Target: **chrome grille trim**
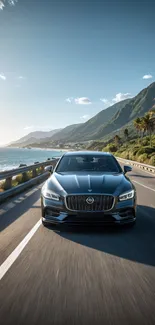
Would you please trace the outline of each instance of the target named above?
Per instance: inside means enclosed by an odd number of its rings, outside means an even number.
[[[75,212],[107,212],[112,210],[114,206],[116,201],[114,196],[109,194],[92,194],[91,192],[91,195],[87,194],[79,194],[67,195],[64,199],[67,210]],[[96,199],[98,199],[92,204],[88,204],[87,205],[86,200],[88,197],[92,197]],[[80,200],[83,196],[83,199],[82,200],[78,202],[78,197]]]

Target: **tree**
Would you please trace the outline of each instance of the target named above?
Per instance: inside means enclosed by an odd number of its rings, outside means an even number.
[[[152,146],[152,133],[154,132],[155,128],[155,115],[154,117],[155,113],[153,111],[149,111],[151,112],[146,113],[144,117],[143,118],[143,126],[147,132],[148,136],[149,134],[150,142],[150,146]]]
[[[141,132],[142,130],[142,137],[144,137],[146,130],[147,132],[145,120],[143,116],[141,119],[140,128]]]
[[[129,132],[127,128],[124,130],[124,135],[126,139],[127,141],[129,137]]]
[[[114,140],[116,147],[119,147],[121,139],[118,135],[115,135]]]
[[[140,135],[142,124],[141,125],[142,121],[141,118],[137,117],[134,121],[134,127],[136,128],[138,136]]]

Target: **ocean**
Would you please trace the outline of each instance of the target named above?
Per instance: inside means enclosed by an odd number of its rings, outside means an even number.
[[[0,148],[0,171],[9,170],[13,168],[17,168],[22,163],[29,165],[34,164],[34,162],[43,162],[47,160],[49,158],[62,156],[63,151],[41,149],[30,149],[10,148],[2,147],[4,148]]]

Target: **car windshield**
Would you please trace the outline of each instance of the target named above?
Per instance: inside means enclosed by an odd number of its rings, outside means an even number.
[[[116,173],[121,173],[122,171],[119,165],[114,157],[109,155],[76,155],[66,155],[61,159],[59,164],[57,167],[56,171],[57,173],[70,172],[82,172],[84,171],[89,172],[93,172]]]

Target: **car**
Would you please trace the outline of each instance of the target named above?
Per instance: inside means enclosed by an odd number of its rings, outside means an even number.
[[[51,166],[47,166],[47,170],[52,172],[52,174],[44,184],[41,191],[41,199],[42,221],[43,225],[51,224],[60,225],[58,224],[79,225],[94,225],[127,224],[134,225],[136,220],[136,200],[137,202],[136,190],[132,182],[125,174],[133,169],[129,166],[126,166],[122,169],[116,158],[112,154],[104,152],[80,151],[74,152],[67,152],[61,157],[53,171]]]

